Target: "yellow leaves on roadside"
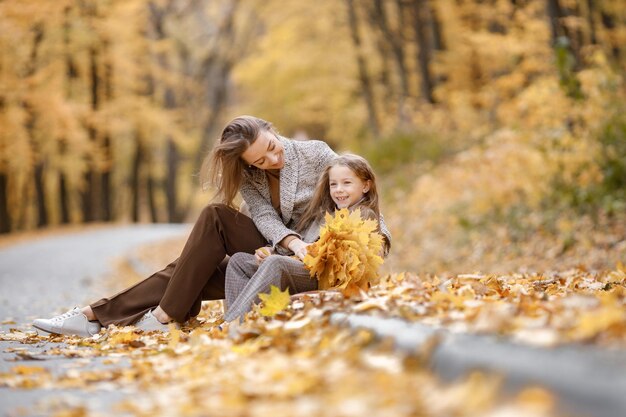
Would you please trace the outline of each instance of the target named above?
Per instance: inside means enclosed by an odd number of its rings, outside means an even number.
[[[547,276],[540,274],[460,274],[442,281],[438,276],[418,276],[406,274],[391,275],[383,279],[369,291],[366,305],[350,307],[353,312],[365,312],[376,306],[377,311],[384,311],[386,316],[395,316],[432,325],[442,325],[460,331],[506,335],[519,342],[542,346],[547,346],[575,342],[623,345],[626,338],[626,284],[623,264],[618,264],[616,270],[592,273],[583,268],[561,271]]]
[[[36,366],[29,366],[19,365],[11,368],[11,372],[12,372],[18,375],[28,375],[39,374],[48,372],[47,368]]]
[[[4,373],[0,372],[0,387],[5,387],[27,389],[39,388],[50,380],[51,374],[49,370],[41,366],[34,366],[18,365],[10,368],[9,373]]]
[[[272,285],[269,294],[259,294],[259,298],[263,301],[263,306],[259,309],[260,314],[266,317],[273,317],[278,313],[282,311],[289,305],[290,300],[289,289],[282,291],[276,286]]]
[[[109,339],[110,345],[130,344],[135,341],[138,340],[139,336],[132,328],[128,328],[128,330],[124,331],[120,331],[113,334]]]
[[[377,231],[377,222],[373,220],[361,219],[360,208],[350,212],[347,208],[336,211],[334,215],[327,213],[325,217],[325,225],[321,228],[319,240],[308,247],[308,252],[303,262],[312,276],[318,278],[320,290],[338,289],[347,296],[359,294],[361,290],[367,290],[378,278],[377,270],[383,262],[381,255],[383,242],[383,238]]]
[[[620,296],[615,292],[604,292],[598,294],[597,298],[600,300],[600,304],[597,308],[587,311],[580,315],[577,325],[572,330],[572,337],[584,340],[605,333],[614,333],[624,335],[626,334],[626,310]]]
[[[181,331],[174,326],[174,325],[170,323],[169,328],[169,338],[168,347],[171,349],[177,349],[175,348],[179,345],[181,338]]]
[[[616,270],[611,272],[609,275],[608,280],[611,284],[622,284],[626,283],[626,267],[622,262],[618,262],[616,268]]]

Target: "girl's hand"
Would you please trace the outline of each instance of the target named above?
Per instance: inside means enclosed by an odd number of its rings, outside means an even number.
[[[262,248],[258,248],[255,252],[255,258],[259,264],[264,261],[267,257],[275,253],[274,249],[271,247],[260,247]]]
[[[299,259],[303,260],[307,253],[307,247],[309,244],[299,239],[293,239],[289,244],[289,249],[294,252],[294,253]]]

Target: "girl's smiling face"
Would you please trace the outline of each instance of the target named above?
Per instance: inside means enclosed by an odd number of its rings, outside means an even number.
[[[356,203],[369,191],[370,185],[370,181],[364,181],[357,177],[351,169],[345,166],[337,165],[331,167],[329,171],[329,188],[331,197],[339,209],[350,207]]]

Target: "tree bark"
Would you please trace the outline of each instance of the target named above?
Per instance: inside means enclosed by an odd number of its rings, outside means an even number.
[[[560,44],[559,38],[562,37],[567,40],[567,48],[570,52],[575,60],[574,67],[574,71],[581,69],[581,59],[578,46],[573,44],[578,42],[568,29],[562,22],[562,19],[566,16],[558,0],[547,0],[547,11],[550,24],[552,43],[554,47]]]
[[[354,0],[346,0],[351,37],[355,48],[356,57],[360,83],[362,88],[362,93],[366,104],[368,115],[368,123],[374,136],[379,136],[380,130],[374,96],[373,87],[368,71],[367,66],[362,49],[362,44],[359,29],[358,20],[354,4]]]
[[[45,190],[43,178],[44,166],[41,162],[36,164],[34,171],[34,177],[35,187],[37,198],[37,208],[38,218],[37,227],[44,227],[48,225],[47,207],[45,199]]]
[[[428,6],[430,13],[432,30],[431,31],[433,35],[433,49],[437,51],[443,51],[447,49],[445,41],[443,34],[442,23],[436,8],[433,3],[433,1],[428,1]]]
[[[0,234],[6,233],[10,232],[12,228],[11,219],[8,208],[8,175],[5,173],[0,173]]]
[[[102,145],[104,161],[104,166],[101,173],[101,182],[100,186],[102,195],[101,198],[101,207],[102,219],[105,221],[112,221],[114,216],[113,209],[113,195],[114,191],[112,183],[113,159],[113,150],[112,141],[108,130],[104,135]],[[103,69],[103,85],[104,89],[103,96],[103,100],[110,101],[113,99],[113,68],[110,60],[106,60]],[[104,55],[108,54],[108,41],[103,42]]]
[[[178,204],[177,177],[179,161],[180,159],[177,147],[172,138],[168,138],[167,143],[167,171],[168,173],[166,181],[166,194],[167,202],[168,222],[173,223],[177,223],[181,221],[178,212]]]
[[[596,25],[595,21],[596,11],[595,0],[587,0],[587,20],[589,28],[590,34],[590,42],[593,44],[598,44],[596,30]]]
[[[433,95],[434,84],[432,75],[430,69],[430,41],[427,30],[428,26],[428,18],[426,6],[423,0],[412,0],[412,6],[414,31],[418,45],[417,62],[421,77],[421,92],[425,100],[432,104],[436,102]]]
[[[601,11],[601,21],[604,27],[610,32],[616,30],[617,25],[615,21],[615,17],[605,11]],[[610,45],[611,53],[615,61],[619,63],[621,56],[620,46],[614,39],[616,38],[610,38]]]
[[[180,222],[178,210],[178,194],[177,190],[178,172],[180,157],[177,147],[177,145],[172,137],[168,136],[166,139],[167,146],[166,153],[167,176],[165,182],[165,191],[167,203],[167,209],[168,221],[173,223]],[[149,6],[151,24],[156,40],[161,40],[166,38],[165,27],[165,19],[171,12],[171,4],[167,4],[162,7],[154,3],[150,3]],[[164,108],[167,110],[174,110],[177,106],[176,94],[174,90],[167,81],[163,89],[163,96]],[[170,68],[167,55],[163,52],[156,54],[157,61],[162,71],[168,72]]]
[[[105,167],[100,175],[101,203],[100,211],[102,215],[102,220],[107,222],[113,220],[113,215],[112,204],[113,198],[112,193],[113,193],[111,173],[112,171],[112,151],[111,140],[107,133],[103,140],[103,146],[104,158],[106,158]]]
[[[37,156],[33,170],[33,177],[37,203],[37,215],[38,213],[37,227],[43,227],[48,224],[48,220],[45,193],[45,188],[43,180],[44,163],[40,156]],[[33,28],[34,35],[33,44],[30,56],[29,66],[27,67],[26,76],[30,77],[34,75],[37,69],[37,65],[39,49],[44,37],[43,24],[36,24]],[[29,134],[31,147],[37,153],[37,144],[34,137],[34,132],[35,120],[37,116],[30,103],[24,101],[23,106],[28,116],[25,126]]]
[[[141,168],[144,157],[144,152],[141,140],[138,136],[136,139],[136,147],[135,154],[133,159],[130,182],[131,196],[131,218],[133,222],[139,222],[140,218],[140,180]]]
[[[71,99],[73,95],[73,82],[78,76],[78,71],[70,50],[70,38],[71,30],[70,19],[71,7],[67,6],[64,11],[63,38],[65,61],[65,71],[66,77],[65,82],[66,90],[65,94],[67,98]],[[66,179],[66,175],[63,165],[59,170],[59,198],[60,220],[62,224],[68,224],[70,220],[69,192]],[[59,144],[59,158],[64,161],[67,150],[67,145],[66,141],[63,137]]]
[[[406,102],[407,98],[410,94],[410,89],[408,73],[405,61],[404,43],[402,37],[402,23],[398,23],[399,28],[396,32],[392,28],[382,0],[374,0],[373,4],[373,8],[368,8],[368,12],[371,16],[371,20],[376,24],[383,37],[390,47],[395,62],[400,83],[400,90],[397,97],[397,112],[399,124],[403,126],[408,123],[408,116],[406,106]],[[400,2],[396,2],[398,9],[398,14],[401,18],[402,15]]]
[[[93,152],[87,156],[87,171],[84,175],[84,188],[82,194],[83,221],[89,222],[103,219],[100,204],[99,181],[99,177],[96,166],[95,156]],[[100,80],[98,72],[98,65],[99,53],[93,46],[89,51],[90,108],[92,112],[96,112],[100,104]],[[91,146],[94,151],[97,149],[97,131],[92,125],[88,129],[88,133]]]
[[[150,172],[149,171],[147,181],[147,188],[148,202],[151,221],[153,223],[158,223],[159,221],[158,211],[156,203],[155,193],[156,191],[155,182]]]
[[[81,206],[83,215],[82,222],[92,222],[96,220],[94,213],[93,201],[94,199],[92,195],[95,191],[94,189],[95,179],[95,174],[91,168],[88,168],[87,172],[84,173],[83,178],[83,182],[82,186],[84,187],[81,192]]]
[[[204,157],[207,152],[228,99],[228,87],[230,74],[234,64],[233,60],[236,54],[220,54],[219,43],[215,43],[215,47],[202,62],[200,66],[200,74],[202,74],[202,84],[207,92],[205,96],[207,108],[211,109],[211,113],[204,125],[203,132],[199,148],[194,159],[194,171],[197,172],[200,170]],[[226,48],[231,51],[235,48],[235,37],[234,20],[239,2],[234,0],[228,9],[222,25],[217,36],[226,44]]]
[[[62,224],[67,224],[70,222],[69,205],[69,196],[66,179],[64,174],[61,171],[59,174],[59,198],[61,221]]]

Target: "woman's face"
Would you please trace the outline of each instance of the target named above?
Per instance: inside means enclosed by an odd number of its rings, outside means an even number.
[[[272,169],[282,169],[284,166],[284,148],[281,142],[273,133],[266,130],[262,130],[254,141],[242,155],[242,158],[247,164],[263,170]]]
[[[337,165],[339,166],[334,166],[329,169],[329,188],[331,197],[339,209],[350,207],[359,201],[370,188],[370,181],[362,181],[349,167]]]

